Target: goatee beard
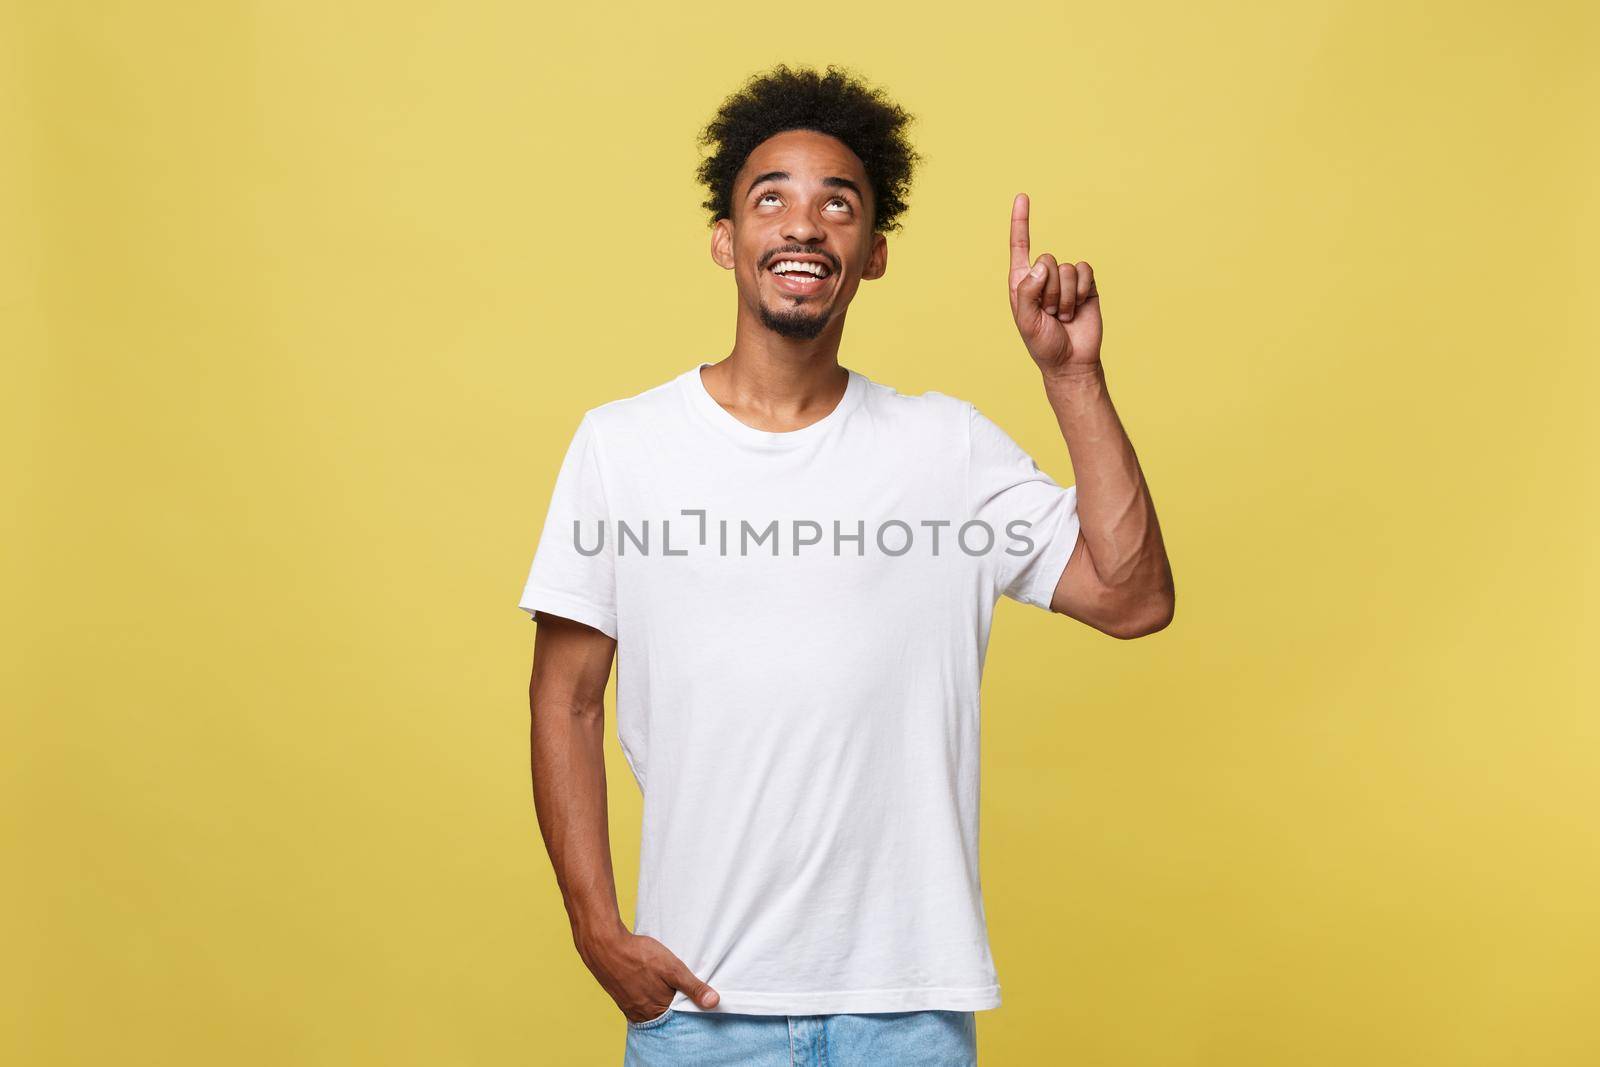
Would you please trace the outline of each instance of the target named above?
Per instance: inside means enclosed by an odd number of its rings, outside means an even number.
[[[778,311],[774,311],[761,301],[759,308],[761,320],[764,326],[783,337],[800,340],[815,339],[826,327],[830,318],[826,310],[818,314],[806,314],[797,308]]]

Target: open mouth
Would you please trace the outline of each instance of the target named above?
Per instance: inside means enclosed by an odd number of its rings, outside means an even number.
[[[810,256],[786,257],[780,256],[767,268],[781,290],[797,294],[808,294],[820,291],[833,272],[830,265],[820,257]]]

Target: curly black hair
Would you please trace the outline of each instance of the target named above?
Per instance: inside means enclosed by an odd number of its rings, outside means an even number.
[[[751,152],[770,136],[789,129],[810,129],[838,138],[861,159],[872,186],[875,205],[874,231],[889,232],[899,229],[899,216],[904,212],[913,169],[923,158],[913,150],[904,132],[914,117],[846,68],[830,64],[824,72],[780,64],[769,71],[754,75],[725,102],[699,135],[698,144],[714,151],[700,162],[696,177],[711,193],[701,205],[709,211],[711,223],[731,217],[733,181]]]

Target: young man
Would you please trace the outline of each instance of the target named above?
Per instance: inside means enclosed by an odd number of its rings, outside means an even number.
[[[1066,440],[1078,483],[1063,489],[973,405],[935,391],[908,397],[837,363],[846,311],[861,281],[882,277],[916,157],[905,138],[906,112],[834,66],[825,73],[779,67],[742,87],[702,133],[713,260],[733,275],[738,294],[735,342],[726,359],[693,365],[657,387],[585,412],[562,465],[520,606],[539,621],[530,688],[532,767],[537,815],[583,960],[627,1017],[627,1064],[973,1064],[976,1012],[1001,1003],[980,894],[978,862],[979,681],[994,607],[1001,594],[1071,617],[1120,639],[1155,633],[1172,619],[1175,594],[1150,495],[1108,395],[1100,362],[1101,308],[1090,264],[1029,257],[1027,196],[1012,204],[1008,291],[1014,318]],[[635,929],[621,922],[610,863],[603,754],[603,694],[617,655],[619,737],[645,800]]]

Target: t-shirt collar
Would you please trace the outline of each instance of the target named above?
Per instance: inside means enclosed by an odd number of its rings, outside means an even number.
[[[759,448],[780,449],[798,446],[820,439],[840,424],[859,403],[867,383],[865,377],[846,367],[849,378],[844,395],[831,412],[815,422],[794,431],[768,431],[749,426],[724,409],[706,389],[701,373],[703,368],[713,364],[703,360],[679,377],[691,405],[716,429],[738,441]]]

